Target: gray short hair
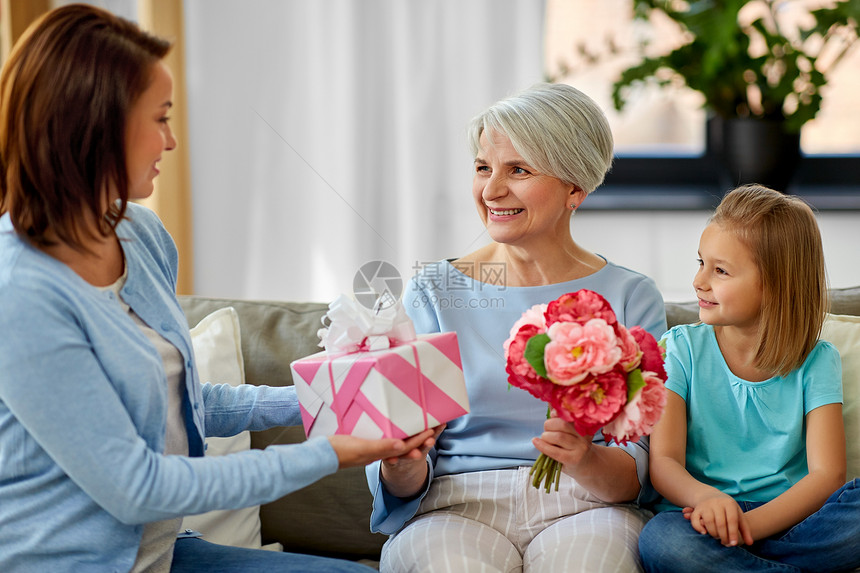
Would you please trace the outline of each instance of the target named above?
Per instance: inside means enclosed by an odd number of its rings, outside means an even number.
[[[480,135],[487,130],[497,131],[507,136],[523,159],[542,173],[550,175],[590,193],[602,183],[613,159],[613,139],[608,122],[603,112],[591,98],[570,85],[541,83],[499,101],[472,119],[467,130],[471,152],[476,156],[480,149]]]

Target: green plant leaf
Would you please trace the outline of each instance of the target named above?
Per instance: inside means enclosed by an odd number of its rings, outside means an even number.
[[[830,3],[829,7],[810,10],[812,18],[790,27],[776,18],[782,2],[775,0],[756,1],[770,13],[742,26],[737,17],[750,0],[633,0],[633,17],[643,23],[653,21],[656,14],[673,22],[688,40],[686,44],[664,54],[640,54],[640,61],[623,71],[612,87],[613,106],[621,112],[630,97],[633,88],[647,84],[663,86],[682,82],[704,96],[706,106],[718,115],[729,118],[749,116],[785,122],[789,131],[799,131],[802,125],[816,116],[821,104],[821,90],[827,83],[827,75],[860,40],[860,0],[843,0]],[[819,54],[827,52],[827,69],[822,69],[817,61]],[[766,53],[750,53],[750,45],[765,45]]]
[[[544,361],[544,350],[546,345],[550,342],[550,337],[544,333],[532,336],[527,342],[524,351],[524,356],[527,361],[539,376],[546,377],[547,373]]]
[[[635,397],[636,393],[646,386],[646,383],[640,369],[637,368],[627,374],[627,386],[628,394],[627,401],[630,402]]]

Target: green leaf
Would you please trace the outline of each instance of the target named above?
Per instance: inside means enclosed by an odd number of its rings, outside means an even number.
[[[524,352],[524,356],[527,361],[539,376],[546,377],[547,373],[544,361],[544,350],[546,345],[550,342],[550,337],[544,333],[532,336],[527,342]]]
[[[686,43],[671,51],[654,54],[640,49],[639,61],[623,71],[612,87],[613,106],[621,112],[636,89],[649,84],[659,86],[683,84],[704,96],[706,106],[718,115],[725,117],[747,116],[752,112],[759,117],[780,121],[787,119],[787,127],[793,132],[815,117],[820,107],[820,92],[827,82],[827,75],[860,40],[860,0],[833,0],[827,7],[810,10],[812,18],[791,26],[785,33],[774,16],[781,8],[782,0],[768,0],[756,3],[767,11],[764,15],[746,24],[737,17],[750,0],[632,0],[633,16],[644,24],[657,21],[655,15],[676,25]],[[816,60],[821,53],[828,53],[826,70]],[[767,49],[761,55],[757,49],[750,53],[751,40]],[[798,109],[785,118],[795,99],[803,101]],[[753,101],[747,101],[748,94],[758,95]]]
[[[637,392],[646,386],[646,383],[640,369],[638,368],[629,373],[627,379],[627,383],[628,395],[627,402],[630,402],[635,396]]]

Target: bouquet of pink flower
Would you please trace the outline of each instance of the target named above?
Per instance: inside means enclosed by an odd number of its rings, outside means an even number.
[[[639,326],[628,329],[619,323],[609,303],[600,294],[585,289],[565,294],[548,304],[532,306],[514,325],[504,345],[509,383],[548,403],[550,412],[571,423],[580,435],[592,435],[602,428],[604,438],[624,444],[648,434],[661,416],[666,400],[664,355],[655,338]],[[561,468],[559,462],[541,454],[532,468],[533,485],[538,488],[543,480],[547,493],[553,481],[557,491]]]

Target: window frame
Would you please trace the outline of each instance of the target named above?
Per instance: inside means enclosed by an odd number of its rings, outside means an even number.
[[[580,208],[592,210],[714,210],[724,193],[735,186],[724,175],[716,158],[707,153],[699,156],[617,156],[602,185]],[[787,192],[802,197],[817,211],[860,210],[860,155],[804,155],[794,179]]]

